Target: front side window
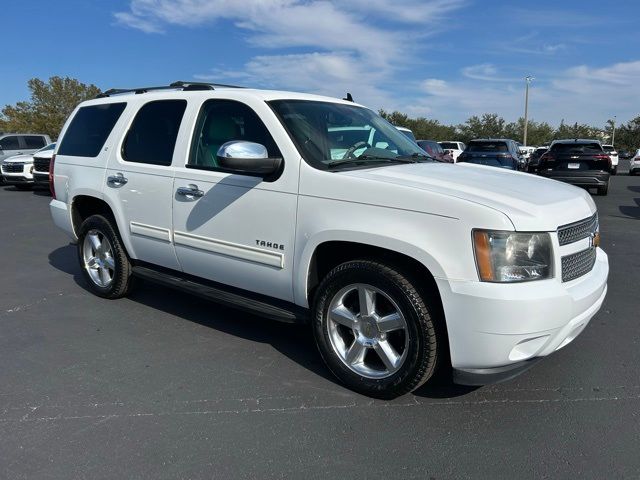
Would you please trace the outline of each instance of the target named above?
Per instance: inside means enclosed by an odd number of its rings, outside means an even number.
[[[139,163],[167,166],[171,165],[178,133],[187,103],[186,100],[162,100],[149,102],[140,108],[126,136],[122,149],[122,156],[125,161]]]
[[[86,157],[96,157],[99,153],[120,116],[125,108],[126,103],[112,103],[81,107],[72,120],[65,134],[58,151],[58,155],[62,155]]]
[[[217,156],[218,151],[222,145],[230,141],[246,141],[260,144],[266,147],[269,158],[278,158],[282,156],[274,140],[259,116],[247,105],[238,101],[226,100],[208,100],[202,107],[197,122],[189,160],[188,167],[215,170],[223,170],[218,163]]]
[[[417,161],[427,161],[429,158],[421,148],[395,127],[370,110],[359,106],[317,101],[295,100],[276,100],[269,103],[291,137],[305,161],[317,169],[330,170],[342,168],[365,168],[395,163],[413,163]]]
[[[40,136],[23,136],[23,139],[25,143],[27,149],[39,149],[45,146],[46,144],[44,137]]]
[[[1,139],[0,140],[0,147],[5,150],[18,150],[19,148],[19,141],[17,136],[8,136]]]

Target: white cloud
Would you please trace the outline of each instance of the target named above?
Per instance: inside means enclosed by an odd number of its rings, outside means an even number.
[[[537,79],[531,85],[529,110],[530,118],[540,121],[544,120],[557,125],[563,119],[567,122],[591,123],[603,126],[607,119],[617,115],[619,121],[625,121],[638,115],[638,107],[634,100],[640,97],[640,84],[636,81],[640,76],[640,61],[630,61],[599,68],[584,66],[571,67],[550,77]],[[524,107],[524,80],[507,83],[496,81],[476,82],[466,79],[451,81],[429,77],[419,85],[423,94],[419,103],[405,107],[415,115],[433,112],[440,120],[458,122],[471,115],[492,112],[496,112],[510,121],[522,116]],[[496,73],[490,65],[475,65],[462,70],[474,74],[484,74],[487,78]],[[475,76],[466,75],[467,78],[475,79]]]
[[[493,64],[487,63],[464,67],[461,72],[464,76],[471,79],[495,82],[514,82],[516,79],[506,76],[498,71],[498,69]]]

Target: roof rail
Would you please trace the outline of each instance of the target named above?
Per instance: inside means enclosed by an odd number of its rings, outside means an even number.
[[[115,88],[106,90],[95,97],[96,98],[102,98],[128,93],[142,94],[151,91],[180,89],[183,91],[192,91],[213,90],[217,87],[222,88],[244,88],[239,86],[214,83],[177,81],[169,85],[120,89]]]

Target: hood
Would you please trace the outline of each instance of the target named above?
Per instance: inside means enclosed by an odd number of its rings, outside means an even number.
[[[54,151],[55,150],[47,150],[33,154],[33,158],[44,159],[51,159],[53,155]]]
[[[588,191],[571,185],[525,173],[472,164],[418,163],[344,172],[345,175],[400,185],[455,197],[486,206],[504,213],[512,222],[517,231],[555,231],[559,226],[583,219],[593,214],[597,209]]]
[[[11,163],[32,163],[33,161],[33,156],[30,154],[21,154],[19,155],[15,155],[4,159],[4,162]]]

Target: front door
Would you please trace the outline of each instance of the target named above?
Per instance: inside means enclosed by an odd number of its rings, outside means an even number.
[[[173,235],[177,257],[184,272],[225,284],[289,301],[293,300],[292,284],[293,254],[297,199],[297,167],[295,158],[284,158],[284,170],[275,178],[268,179],[225,172],[218,165],[216,155],[221,145],[232,140],[242,140],[260,143],[266,147],[270,157],[282,157],[281,152],[269,131],[254,110],[247,104],[229,100],[207,100],[202,106],[198,115],[187,165],[175,167],[173,206]],[[273,115],[263,102],[264,113]]]

